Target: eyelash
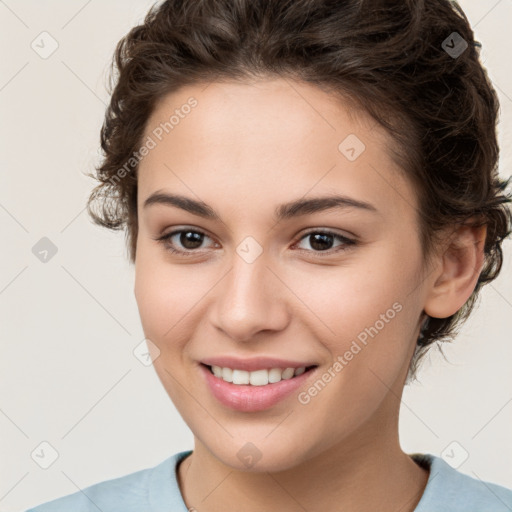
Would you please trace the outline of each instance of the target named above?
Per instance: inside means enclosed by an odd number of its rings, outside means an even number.
[[[322,257],[331,255],[334,253],[342,252],[347,250],[352,246],[357,245],[357,241],[346,237],[327,229],[323,230],[317,229],[313,229],[302,235],[294,244],[299,242],[308,236],[314,234],[330,235],[342,242],[344,244],[337,248],[321,251],[308,250],[304,249],[299,249],[299,251],[311,254],[312,252],[315,257]],[[210,238],[207,234],[197,229],[179,229],[158,237],[154,239],[161,243],[170,253],[188,257],[197,255],[199,251],[190,249],[185,251],[177,249],[171,246],[170,239],[177,234],[189,232],[200,234]]]

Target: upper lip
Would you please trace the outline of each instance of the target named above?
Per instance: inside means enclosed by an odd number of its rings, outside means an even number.
[[[238,358],[230,356],[218,356],[201,360],[201,363],[210,366],[216,366],[249,371],[254,371],[263,369],[280,368],[298,368],[303,367],[316,366],[316,363],[312,362],[300,362],[270,357]]]

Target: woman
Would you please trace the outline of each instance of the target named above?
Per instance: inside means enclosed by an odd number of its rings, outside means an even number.
[[[420,359],[434,342],[449,339],[471,310],[481,286],[497,277],[502,263],[501,242],[511,231],[510,201],[497,174],[497,97],[483,68],[468,20],[458,5],[451,1],[285,0],[168,0],[152,8],[144,21],[119,42],[115,56],[118,75],[101,136],[104,158],[89,205],[93,220],[112,229],[126,227],[130,259],[135,266],[135,294],[151,358],[161,382],[194,435],[194,449],[174,454],[157,466],[107,481],[32,509],[36,512],[64,510],[141,511],[319,510],[382,511],[503,511],[512,509],[512,490],[465,476],[436,455],[403,453],[398,438],[399,403],[405,384],[415,376]]]

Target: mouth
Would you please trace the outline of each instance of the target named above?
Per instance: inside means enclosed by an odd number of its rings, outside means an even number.
[[[252,371],[235,369],[200,363],[198,367],[203,378],[207,389],[220,405],[240,412],[249,413],[267,410],[292,397],[298,393],[301,388],[311,384],[319,370],[318,365],[299,366],[295,363],[285,368],[275,368],[264,369],[251,363],[251,367],[261,368]]]
[[[252,371],[243,370],[200,363],[204,368],[208,370],[211,375],[222,381],[235,385],[242,386],[266,386],[279,383],[284,380],[289,380],[294,379],[304,374],[309,372],[318,367],[318,365],[314,365],[298,367],[276,368],[261,369]]]

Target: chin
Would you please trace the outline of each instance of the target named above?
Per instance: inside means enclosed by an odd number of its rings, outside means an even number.
[[[273,473],[287,470],[295,467],[303,461],[308,459],[307,450],[301,443],[291,443],[290,437],[288,443],[267,441],[253,441],[232,439],[221,446],[217,445],[209,450],[217,460],[226,466],[238,472],[259,473],[268,472]],[[297,448],[297,444],[300,446],[300,452]]]

